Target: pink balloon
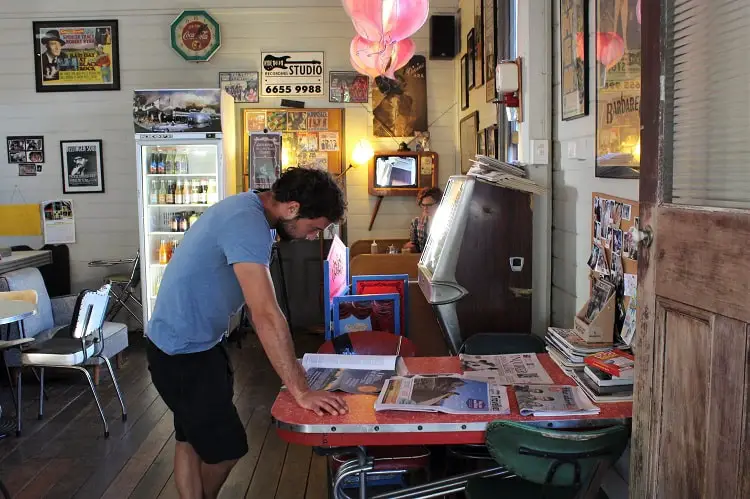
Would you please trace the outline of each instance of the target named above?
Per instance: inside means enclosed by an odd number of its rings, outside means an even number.
[[[596,35],[596,52],[597,60],[608,69],[615,65],[623,57],[625,50],[624,39],[618,34],[614,32],[598,32]]]
[[[641,16],[641,0],[638,0],[636,7],[636,15],[638,23],[641,24],[642,19]]]
[[[394,44],[393,49],[393,53],[391,57],[390,63],[384,75],[391,79],[395,79],[395,71],[396,71],[406,65],[412,58],[415,52],[416,46],[413,40],[407,38]]]
[[[353,66],[360,72],[364,74],[379,76],[385,72],[391,60],[393,52],[393,45],[380,42],[375,42],[367,40],[360,36],[355,36],[352,41],[350,47],[350,58],[353,62]]]
[[[429,0],[342,0],[345,11],[351,18],[357,33],[364,38],[373,41],[379,41],[385,37],[386,42],[396,42],[408,38],[421,28],[426,21],[429,13]]]

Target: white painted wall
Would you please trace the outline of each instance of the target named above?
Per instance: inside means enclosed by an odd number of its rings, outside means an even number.
[[[562,121],[560,111],[560,76],[559,45],[560,13],[559,2],[554,2],[553,69],[553,110],[555,129],[552,182],[553,188],[552,261],[552,325],[571,328],[575,313],[584,305],[589,295],[588,267],[586,263],[590,254],[592,244],[591,223],[591,192],[601,192],[638,201],[638,180],[629,180],[596,178],[595,173],[595,114],[596,110],[595,23],[595,1],[589,0],[589,58],[592,62],[589,72],[589,115],[572,121]],[[568,146],[575,143],[576,154],[574,158],[568,157]]]
[[[126,257],[135,253],[138,243],[135,154],[131,115],[132,91],[139,88],[196,88],[217,87],[218,71],[258,70],[261,50],[324,50],[327,70],[349,70],[349,42],[355,33],[338,0],[172,0],[134,0],[114,3],[97,0],[82,0],[64,5],[46,0],[0,1],[0,68],[0,139],[8,135],[45,135],[46,164],[38,177],[18,177],[16,165],[8,165],[5,153],[0,154],[0,203],[8,203],[17,185],[25,202],[32,203],[62,196],[59,145],[61,139],[103,139],[106,194],[72,195],[77,217],[77,243],[71,246],[71,270],[74,289],[99,284],[107,269],[88,268],[87,263],[93,259]],[[119,19],[122,91],[37,94],[34,89],[32,20],[98,19]],[[456,168],[456,109],[454,61],[428,61],[428,117],[434,150],[440,154],[440,178],[443,185]],[[408,235],[408,221],[419,212],[413,199],[385,199],[372,233],[366,232],[373,200],[367,194],[367,172],[364,168],[352,170],[347,177],[349,200],[349,239]],[[222,26],[222,47],[209,63],[194,64],[183,61],[170,47],[169,24],[183,9],[207,9]],[[350,105],[346,112],[347,150],[350,154],[357,140],[371,133],[370,106]],[[432,0],[432,12],[456,12],[458,0]],[[426,25],[415,37],[418,53],[427,55],[429,30]],[[28,244],[41,247],[41,238],[0,238],[0,245]],[[374,141],[376,149],[394,149],[398,146],[391,139]],[[308,101],[308,106],[331,107],[327,99]],[[278,106],[278,99],[264,99],[259,106]]]

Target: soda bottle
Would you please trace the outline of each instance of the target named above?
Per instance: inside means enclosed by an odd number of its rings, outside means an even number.
[[[185,232],[188,230],[189,226],[189,220],[186,212],[181,214],[179,230],[181,232]]]
[[[157,204],[158,202],[158,190],[157,181],[152,179],[149,192],[149,203],[152,204]]]
[[[197,216],[196,212],[193,212],[189,218],[189,227],[191,227],[196,223],[198,219],[198,214]]]
[[[178,179],[176,186],[174,203],[179,205],[183,204],[183,191],[182,180]]]
[[[168,181],[167,186],[166,200],[166,204],[174,204],[175,201],[174,196],[174,192],[175,186],[173,181]]]
[[[207,204],[208,202],[208,183],[207,179],[201,179],[200,183],[201,189],[200,203],[203,204]]]
[[[170,231],[173,232],[178,232],[179,230],[180,219],[179,214],[176,214],[171,217],[170,222]]]
[[[173,245],[173,241],[174,240],[170,239],[167,244],[166,247],[167,259],[167,263],[171,260],[173,253],[174,246]]]
[[[174,153],[170,150],[166,153],[165,164],[165,174],[175,174],[175,158]]]
[[[165,154],[161,152],[158,152],[158,156],[157,171],[158,174],[165,174]]]
[[[160,188],[158,194],[158,204],[166,204],[166,189],[165,182],[163,179],[160,184]]]
[[[200,204],[200,185],[198,179],[194,179],[193,178],[192,183],[191,204]]]
[[[211,178],[208,182],[208,204],[214,204],[218,201],[217,184],[215,178]]]
[[[162,238],[159,250],[159,263],[165,266],[168,262],[168,253],[166,241],[167,240],[163,239]]]
[[[153,175],[158,173],[158,153],[154,152],[153,151],[150,155],[149,168],[149,174]]]

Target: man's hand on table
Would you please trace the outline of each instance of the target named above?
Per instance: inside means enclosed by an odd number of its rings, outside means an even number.
[[[322,416],[326,413],[333,415],[342,415],[348,413],[348,407],[342,396],[326,391],[305,391],[299,395],[296,399],[297,404],[306,409],[314,411],[317,415]]]

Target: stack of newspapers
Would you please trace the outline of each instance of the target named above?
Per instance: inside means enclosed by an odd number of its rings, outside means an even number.
[[[473,164],[467,174],[488,182],[499,186],[521,191],[539,195],[546,195],[547,189],[528,179],[526,170],[519,164],[510,163],[502,161],[483,155],[476,155],[474,160],[470,160]]]

